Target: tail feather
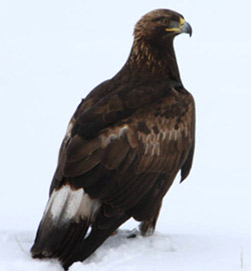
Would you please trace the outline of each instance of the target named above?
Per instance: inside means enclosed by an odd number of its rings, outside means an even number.
[[[97,219],[93,225],[90,234],[84,239],[79,239],[78,243],[75,244],[74,248],[71,252],[66,254],[62,254],[59,258],[64,269],[67,270],[71,264],[77,261],[83,261],[91,255],[109,236],[111,236],[114,231],[123,223],[131,217],[125,213],[120,214],[115,217],[110,218],[106,218],[107,222],[106,227],[103,227],[104,215],[101,210],[98,215]]]
[[[55,254],[56,259],[57,258],[64,257],[69,254],[71,253],[71,252],[79,241],[80,240],[84,239],[85,236],[89,227],[89,222],[84,220],[83,221],[76,223],[71,223],[70,227],[69,225],[69,230],[67,235],[63,241],[60,247]]]
[[[91,199],[83,189],[74,190],[68,185],[63,185],[58,190],[54,190],[48,202],[42,219],[38,229],[34,244],[31,249],[32,258],[58,258],[61,262],[63,267],[66,269],[75,261],[82,261],[91,255],[117,228],[131,216],[123,212],[109,212],[109,216],[106,215],[105,205],[96,200]],[[87,233],[90,224],[92,226],[89,236]]]
[[[74,190],[68,185],[64,185],[59,190],[54,190],[48,202],[42,219],[39,226],[34,244],[31,249],[32,258],[57,258],[68,254],[75,246],[79,239],[83,239],[85,236],[90,224],[95,216],[96,213],[99,208],[100,204],[97,200],[93,200],[85,193],[83,189]]]
[[[33,258],[52,258],[56,257],[57,252],[59,251],[65,238],[67,238],[67,237],[69,230],[69,226],[67,225],[62,226],[61,228],[53,226],[53,223],[47,221],[47,223],[43,223],[43,221],[42,221],[39,226],[39,227],[34,244],[31,249],[31,253]]]

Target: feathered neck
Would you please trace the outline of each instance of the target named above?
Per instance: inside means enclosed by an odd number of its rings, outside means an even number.
[[[131,51],[128,59],[125,65],[121,71],[133,73],[132,77],[136,77],[139,79],[144,78],[148,80],[167,80],[169,79],[178,83],[182,84],[177,63],[173,45],[173,38],[166,39],[161,43],[157,43],[151,42],[145,39],[135,37]]]

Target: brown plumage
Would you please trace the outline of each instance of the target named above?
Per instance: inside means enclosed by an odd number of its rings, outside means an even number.
[[[147,14],[136,24],[134,34],[134,42],[128,60],[120,72],[111,79],[97,86],[79,105],[71,120],[60,150],[58,165],[50,189],[50,197],[42,219],[40,223],[35,241],[31,251],[33,258],[58,258],[66,270],[73,262],[85,260],[91,254],[123,223],[131,217],[141,222],[140,229],[142,235],[146,236],[153,233],[164,196],[172,184],[177,173],[181,170],[181,180],[185,179],[189,173],[192,162],[194,147],[195,121],[195,108],[192,96],[182,85],[173,47],[173,38],[180,33],[191,33],[191,27],[184,19],[182,15],[170,10],[156,10]],[[87,234],[90,226],[92,230]]]

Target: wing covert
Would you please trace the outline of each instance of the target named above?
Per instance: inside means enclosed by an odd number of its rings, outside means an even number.
[[[111,192],[117,192],[113,189],[102,189],[106,184],[100,174],[100,170],[97,172],[99,180],[95,176],[95,171],[99,168],[103,168],[103,172],[104,176],[109,175],[109,180],[106,180],[108,187],[118,186],[118,190],[123,190],[123,183],[126,182],[126,186],[134,187],[135,183],[135,179],[147,179],[147,175],[155,174],[157,177],[162,174],[168,175],[172,176],[178,172],[187,161],[194,138],[193,109],[193,103],[187,97],[183,97],[184,101],[183,105],[177,108],[177,104],[182,104],[177,98],[174,91],[173,95],[167,97],[155,103],[148,107],[143,107],[130,117],[123,119],[119,122],[102,130],[95,138],[87,139],[78,134],[73,135],[67,146],[61,155],[64,159],[63,176],[78,187],[92,187],[92,178],[93,180],[94,191],[99,189],[106,192],[96,192],[92,195],[104,198]],[[156,180],[151,177],[152,183]],[[124,178],[127,174],[129,178]],[[97,185],[100,180],[101,185]],[[183,112],[182,116],[178,113]]]

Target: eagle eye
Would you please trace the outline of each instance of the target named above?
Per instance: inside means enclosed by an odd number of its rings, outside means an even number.
[[[167,17],[162,17],[161,19],[160,17],[160,23],[166,26],[167,24],[168,26],[169,20]]]

